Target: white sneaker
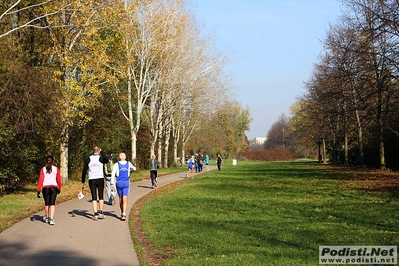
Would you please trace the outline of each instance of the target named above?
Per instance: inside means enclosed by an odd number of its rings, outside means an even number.
[[[49,218],[45,216],[42,217],[43,222],[48,223],[49,223]]]
[[[98,218],[99,219],[105,219],[105,215],[103,213],[99,213]]]
[[[49,219],[49,225],[55,225],[55,221],[53,219]]]

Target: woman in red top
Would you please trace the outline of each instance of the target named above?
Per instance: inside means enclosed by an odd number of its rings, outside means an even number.
[[[37,193],[38,198],[41,198],[40,192],[41,188],[45,204],[45,216],[43,216],[43,221],[51,225],[55,225],[54,218],[56,196],[60,193],[62,184],[61,183],[60,171],[59,168],[53,165],[54,161],[54,157],[49,154],[46,158],[46,165],[40,171],[40,175],[38,184]]]

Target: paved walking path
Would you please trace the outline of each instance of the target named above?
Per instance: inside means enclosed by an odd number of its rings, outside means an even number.
[[[0,265],[36,266],[57,265],[62,266],[77,265],[92,266],[125,266],[129,265],[134,266],[139,264],[129,230],[128,221],[119,221],[120,212],[118,199],[114,206],[105,205],[104,209],[105,219],[97,221],[92,220],[93,212],[91,202],[89,202],[90,195],[86,195],[82,200],[75,199],[56,205],[55,218],[56,225],[51,226],[41,221],[44,211],[39,212],[0,233]],[[150,180],[145,180],[132,183],[129,195],[128,206],[129,211],[137,200],[152,191]],[[168,184],[185,178],[185,172],[181,172],[158,177],[158,188]]]

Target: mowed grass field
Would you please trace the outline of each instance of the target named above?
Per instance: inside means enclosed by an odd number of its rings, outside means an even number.
[[[166,188],[156,190],[140,204],[140,225],[149,242],[145,245],[137,245],[142,265],[153,265],[160,262],[165,265],[319,265],[319,246],[386,246],[399,245],[399,179],[396,172],[368,171],[364,169],[317,164],[313,161],[277,162],[268,163],[240,162],[234,168],[230,161],[226,161],[221,171],[211,171],[194,178],[175,183]],[[138,237],[132,229],[133,239]]]

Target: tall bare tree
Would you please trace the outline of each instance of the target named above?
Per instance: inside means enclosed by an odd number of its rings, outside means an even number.
[[[37,28],[47,28],[49,27],[39,22],[47,17],[52,16],[57,14],[70,5],[67,4],[59,7],[59,8],[50,10],[46,8],[52,0],[48,0],[30,3],[26,4],[27,1],[17,0],[10,1],[6,0],[0,4],[0,22],[4,22],[4,24],[8,24],[8,27],[3,29],[0,33],[0,38],[10,35],[12,33],[24,28],[30,27]],[[16,19],[21,12],[30,12],[34,16],[27,17],[23,20]]]

